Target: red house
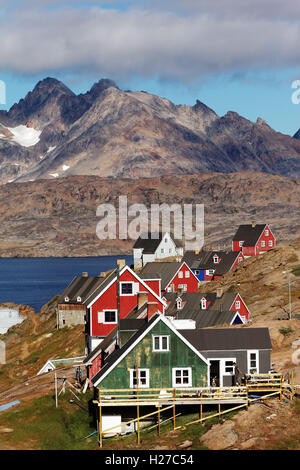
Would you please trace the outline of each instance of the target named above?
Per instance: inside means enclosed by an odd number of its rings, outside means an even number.
[[[228,311],[238,312],[245,323],[250,320],[250,312],[246,304],[239,293],[223,292],[223,288],[218,288],[216,292],[204,293],[199,292],[195,293],[183,293],[179,295],[171,293],[165,293],[163,299],[167,302],[166,316],[172,315],[177,312],[182,312],[185,318],[191,318],[191,314],[194,314],[193,319],[197,318],[196,312],[206,312],[217,311],[221,312]]]
[[[145,266],[139,274],[139,275],[147,284],[151,286],[153,290],[157,290],[156,284],[160,282],[162,293],[167,292],[176,292],[180,291],[185,292],[198,292],[199,281],[190,268],[185,262],[181,263],[173,262],[149,262]]]
[[[87,310],[86,319],[86,344],[88,353],[94,349],[115,328],[118,322],[117,270],[114,270],[102,283],[84,302]],[[120,270],[119,277],[120,320],[126,318],[130,312],[141,309],[140,314],[146,314],[150,319],[153,314],[158,313],[164,314],[165,307],[165,303],[160,296],[160,283],[147,282],[141,278],[126,265]]]
[[[246,256],[253,256],[258,255],[267,251],[275,247],[276,241],[274,236],[268,224],[257,224],[253,221],[252,224],[244,225],[240,225],[236,233],[233,238],[232,245],[232,250],[236,252],[241,251]]]

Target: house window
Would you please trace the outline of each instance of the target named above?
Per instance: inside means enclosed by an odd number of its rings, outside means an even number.
[[[179,283],[178,288],[184,290],[182,291],[187,291],[187,284],[180,284]]]
[[[194,273],[195,275],[199,275],[200,274],[200,270],[195,270]]]
[[[243,258],[241,257],[238,258],[238,263],[242,262],[243,260]]]
[[[219,260],[218,256],[216,254],[213,258],[215,264],[217,264]]]
[[[235,304],[235,308],[238,309],[240,309],[240,301],[237,300]]]
[[[239,247],[242,247],[244,242],[245,241],[239,241]]]
[[[117,311],[115,310],[111,310],[107,311],[104,311],[104,323],[117,323]]]
[[[161,336],[153,336],[153,351],[161,352],[168,351],[169,351],[169,336],[163,336],[159,335]]]
[[[269,243],[269,247],[273,246],[273,241],[271,240],[269,240],[268,245]]]
[[[269,230],[266,229],[265,231],[265,235],[268,236],[269,234]]]
[[[173,388],[174,387],[178,387],[183,386],[183,387],[192,385],[192,369],[190,368],[173,368],[172,375]]]
[[[214,274],[214,270],[208,270],[208,274],[209,276],[213,276]]]
[[[207,299],[203,298],[201,300],[201,309],[206,310],[206,300]]]
[[[121,295],[132,295],[133,293],[133,284],[132,282],[126,283],[127,282],[122,282],[121,285]]]
[[[224,370],[225,374],[231,375],[235,372],[234,371],[233,363],[236,361],[232,360],[226,360],[224,366]]]
[[[263,239],[261,242],[261,247],[265,247],[265,242]]]
[[[161,253],[164,253],[164,249],[162,247],[161,249]]]
[[[130,388],[137,388],[137,371],[138,373],[138,384],[139,388],[148,388],[149,386],[149,369],[138,369],[138,371],[135,369],[130,369]]]
[[[179,297],[176,302],[177,302],[177,309],[180,310],[183,308],[182,301],[181,297],[180,299]]]
[[[254,374],[259,373],[259,363],[258,365],[259,354],[258,350],[248,350],[247,355],[248,353],[248,373],[250,374]]]
[[[66,296],[65,298],[65,302],[69,302],[69,297]]]
[[[77,302],[81,302],[82,300],[80,296],[77,297]]]
[[[183,278],[183,273],[181,270],[178,274],[178,276],[179,278]]]
[[[185,278],[189,278],[190,276],[190,272],[189,271],[185,271]]]

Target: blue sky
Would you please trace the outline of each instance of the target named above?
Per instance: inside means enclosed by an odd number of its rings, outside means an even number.
[[[95,81],[105,77],[115,80],[120,89],[143,90],[163,96],[178,104],[194,104],[197,98],[215,110],[221,116],[230,110],[235,111],[254,122],[260,116],[273,128],[283,133],[294,134],[300,126],[300,106],[292,103],[292,81],[300,79],[299,52],[300,29],[299,25],[300,9],[292,0],[288,0],[283,4],[277,0],[184,0],[160,1],[134,0],[130,2],[98,1],[83,2],[74,0],[59,2],[55,0],[16,0],[12,3],[5,0],[0,1],[0,80],[5,81],[7,90],[6,105],[0,105],[0,109],[7,109],[33,89],[38,80],[50,76],[58,78],[77,93],[87,91]]]

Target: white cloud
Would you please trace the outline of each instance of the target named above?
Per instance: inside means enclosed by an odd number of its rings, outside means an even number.
[[[229,72],[243,72],[251,70],[267,68],[281,69],[298,65],[300,56],[299,46],[300,34],[299,23],[293,20],[300,17],[300,6],[294,6],[293,13],[291,0],[282,4],[277,0],[272,1],[276,8],[271,9],[271,0],[258,1],[216,0],[196,2],[201,6],[195,8],[196,0],[188,0],[184,2],[187,14],[175,12],[176,3],[180,7],[181,2],[174,0],[174,11],[168,11],[168,0],[159,5],[166,8],[159,11],[157,7],[150,10],[130,8],[126,11],[106,10],[96,7],[81,10],[70,8],[55,10],[24,10],[20,9],[0,20],[0,61],[2,69],[28,74],[73,70],[99,73],[103,76],[126,77],[137,75],[149,78],[178,79],[185,82],[196,80],[204,76]],[[254,14],[247,16],[253,3],[261,13],[259,18]],[[46,0],[48,4],[58,3],[54,0]],[[137,0],[134,5],[140,4]]]

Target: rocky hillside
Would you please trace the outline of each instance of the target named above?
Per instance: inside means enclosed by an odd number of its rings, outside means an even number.
[[[21,256],[96,256],[102,254],[131,253],[133,240],[110,240],[100,241],[96,235],[97,224],[101,219],[96,216],[96,209],[100,204],[109,202],[118,208],[118,195],[128,195],[128,204],[143,203],[149,208],[153,204],[193,203],[205,205],[205,244],[215,248],[219,246],[231,248],[231,239],[240,223],[249,223],[253,220],[270,223],[279,243],[297,238],[299,231],[300,202],[299,179],[255,173],[244,173],[222,174],[217,173],[209,175],[200,175],[163,176],[158,178],[120,179],[103,178],[95,176],[77,177],[22,183],[13,183],[0,186],[0,205],[2,209],[0,216],[0,257]]]
[[[34,90],[7,112],[0,111],[0,182],[36,180],[42,178],[52,179],[72,175],[90,175],[137,178],[170,174],[184,174],[218,172],[256,171],[287,176],[300,176],[300,143],[298,139],[274,131],[260,118],[254,123],[231,111],[221,117],[198,100],[194,106],[176,105],[164,98],[143,92],[121,91],[112,80],[102,79],[85,94],[76,95],[59,80],[48,78],[37,84]]]

